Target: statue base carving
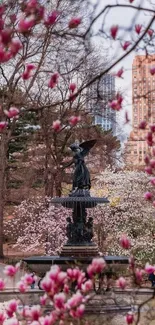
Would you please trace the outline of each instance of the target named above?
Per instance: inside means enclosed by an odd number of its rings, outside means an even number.
[[[77,188],[73,190],[72,190],[69,195],[69,197],[90,197],[90,192],[88,188],[83,188],[79,189],[81,188]]]
[[[64,245],[60,254],[60,257],[64,257],[65,256],[78,258],[87,257],[92,257],[99,256],[98,246],[92,243],[92,245],[86,246],[87,245],[83,246]]]

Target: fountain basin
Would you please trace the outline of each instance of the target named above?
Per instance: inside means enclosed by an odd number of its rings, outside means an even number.
[[[71,196],[67,197],[57,197],[52,199],[51,202],[52,203],[57,204],[61,204],[63,207],[72,209],[75,208],[76,208],[76,206],[81,204],[84,208],[92,208],[97,206],[97,204],[109,203],[109,201],[107,198],[103,198],[87,196]]]

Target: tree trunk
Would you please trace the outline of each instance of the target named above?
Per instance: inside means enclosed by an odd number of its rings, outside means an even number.
[[[56,196],[61,197],[62,193],[62,174],[61,170],[57,170],[57,171],[55,179],[55,192]]]
[[[54,176],[50,171],[46,171],[47,173],[47,174],[45,178],[45,195],[49,197],[53,197],[54,195]]]
[[[5,143],[6,143],[5,139],[5,135],[1,135],[0,150],[0,258],[3,258],[4,254],[3,253],[3,218],[4,214],[5,198],[5,188],[6,190],[5,183],[5,179],[6,161],[6,150]]]

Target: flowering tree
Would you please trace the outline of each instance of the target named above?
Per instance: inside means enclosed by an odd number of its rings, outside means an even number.
[[[40,250],[49,254],[58,254],[62,245],[66,239],[66,218],[72,214],[67,210],[62,207],[55,207],[50,205],[50,199],[46,198],[37,197],[28,200],[23,201],[17,208],[14,214],[14,218],[6,223],[4,226],[4,234],[10,239],[17,242],[16,246],[23,250],[32,251],[36,251]]]
[[[117,173],[107,170],[95,181],[96,186],[92,190],[92,194],[99,196],[108,196],[110,203],[106,205],[102,205],[98,206],[94,209],[88,209],[88,217],[93,217],[94,223],[94,241],[98,244],[100,252],[103,254],[118,255],[127,253],[119,246],[119,239],[122,233],[127,234],[132,240],[132,245],[130,251],[137,258],[141,261],[154,260],[154,236],[155,230],[154,211],[154,207],[144,200],[144,193],[148,183],[147,175],[143,172],[139,172],[121,171]],[[16,209],[14,213],[14,218],[5,223],[4,232],[7,237],[17,241],[16,247],[20,247],[25,251],[37,251],[41,249],[49,254],[59,254],[61,246],[66,240],[65,234],[66,230],[66,218],[71,215],[71,211],[60,206],[56,207],[48,206],[48,200],[45,201],[39,197],[22,202]]]
[[[26,324],[56,324],[63,325],[70,321],[74,323],[83,324],[83,322],[88,323],[86,315],[84,314],[86,305],[90,302],[91,309],[94,295],[93,288],[96,282],[99,281],[108,268],[103,258],[95,258],[89,266],[84,270],[79,269],[78,267],[72,268],[68,268],[65,272],[61,270],[59,266],[53,265],[42,280],[41,282],[41,286],[44,291],[43,295],[40,297],[40,301],[38,305],[26,306],[20,297],[11,300],[3,305],[0,311],[0,319],[2,324],[13,324],[18,325],[22,321]],[[149,274],[155,271],[155,266],[146,263],[145,267],[140,269],[136,267],[136,264],[132,256],[129,260],[130,271],[135,284],[138,289],[142,282],[144,274]],[[142,303],[138,303],[137,312],[128,312],[125,317],[126,324],[134,324],[138,325],[141,318],[141,313],[143,306],[147,305],[147,303],[154,301],[154,291],[151,297]],[[30,287],[34,280],[31,274],[26,273],[17,284],[16,292],[23,293],[29,290]],[[20,267],[19,263],[14,266],[8,264],[4,270],[5,276],[13,279],[14,281]],[[127,287],[127,282],[124,277],[120,276],[113,285],[123,290]],[[130,240],[125,236],[120,239],[120,245],[127,250],[130,246]],[[0,291],[4,291],[6,285],[4,280],[0,277]],[[153,313],[150,314],[149,321],[153,319]],[[101,302],[106,305],[106,299]],[[150,305],[147,310],[151,311]],[[94,324],[90,320],[89,324]],[[48,314],[47,311],[47,305],[48,307]]]
[[[144,194],[147,187],[151,190],[153,186],[149,182],[147,175],[143,172],[129,171],[112,172],[107,170],[98,177],[96,190],[94,189],[95,193],[99,195],[108,195],[110,202],[110,204],[102,206],[94,211],[94,222],[95,238],[102,252],[110,254],[126,254],[119,245],[119,239],[122,233],[127,234],[132,240],[132,244],[130,252],[140,260],[149,260],[154,261],[154,234],[155,230],[154,211],[154,207],[149,204],[145,199],[145,195]]]

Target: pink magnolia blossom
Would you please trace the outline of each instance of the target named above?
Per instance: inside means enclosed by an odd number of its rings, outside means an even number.
[[[23,282],[27,285],[31,285],[35,279],[36,282],[37,278],[36,276],[34,277],[30,274],[25,274],[23,278],[22,277]]]
[[[25,33],[29,31],[35,24],[35,23],[34,19],[24,19],[20,20],[20,21],[18,25],[18,30],[19,32],[24,34]]]
[[[48,298],[46,294],[44,294],[44,295],[40,297],[40,304],[44,306],[45,304],[46,306],[47,298]]]
[[[7,276],[14,277],[17,272],[19,269],[19,264],[18,262],[15,266],[11,265],[9,265],[5,266],[4,271],[4,272]]]
[[[1,132],[7,127],[8,123],[5,121],[1,121],[0,124],[0,132]]]
[[[154,125],[150,125],[150,129],[153,134],[155,131],[155,125],[153,124]]]
[[[131,243],[128,237],[124,234],[124,236],[123,234],[121,238],[120,239],[120,246],[125,249],[129,249],[131,247]]]
[[[131,255],[129,258],[129,265],[131,269],[134,269],[135,265],[135,261],[134,256]]]
[[[52,300],[54,300],[54,304],[55,308],[62,309],[66,308],[65,307],[66,295],[62,292],[59,293],[54,295],[54,299]]]
[[[56,21],[58,17],[60,14],[59,12],[55,10],[56,11],[51,12],[45,20],[45,22],[44,22],[46,26],[48,26],[53,25]]]
[[[155,206],[155,199],[152,204],[153,204],[154,208]]]
[[[4,25],[4,21],[1,17],[0,19],[0,31],[3,30]]]
[[[85,305],[83,304],[82,304],[81,305],[77,307],[76,312],[76,317],[79,318],[83,317],[85,309]]]
[[[56,281],[59,273],[60,273],[60,269],[58,265],[53,265],[50,270],[47,274],[49,278],[55,281]]]
[[[77,288],[80,289],[81,289],[82,285],[86,279],[85,274],[85,272],[80,272],[79,276],[77,280]]]
[[[9,45],[9,48],[12,56],[14,57],[19,51],[22,47],[22,45],[20,41],[15,39],[12,39]]]
[[[77,124],[81,119],[81,117],[79,116],[71,116],[69,119],[69,124],[72,126],[76,126]]]
[[[110,29],[110,33],[111,37],[115,40],[118,32],[118,25],[113,25]]]
[[[5,288],[5,283],[0,277],[0,291],[4,290]]]
[[[122,289],[125,289],[126,285],[126,281],[124,277],[120,277],[116,282],[116,285]]]
[[[149,165],[150,161],[150,157],[147,155],[146,157],[145,155],[144,161],[146,165]]]
[[[52,288],[52,282],[50,278],[46,275],[41,282],[41,288],[47,292],[50,292]]]
[[[77,87],[75,83],[71,83],[69,86],[69,90],[73,93],[75,91],[76,87]]]
[[[126,323],[129,325],[129,324],[133,324],[134,320],[134,315],[132,313],[128,313],[125,318],[126,319]]]
[[[15,299],[13,299],[9,301],[7,307],[6,308],[6,312],[9,317],[12,317],[15,312],[16,312],[17,308],[19,302]]]
[[[78,291],[76,293],[72,295],[72,296],[67,302],[67,306],[70,310],[71,309],[76,307],[82,302],[83,298],[82,294]]]
[[[118,72],[116,74],[117,77],[121,78],[124,71],[122,67],[119,71],[118,69]]]
[[[2,17],[4,13],[6,8],[4,4],[1,4],[0,7],[0,17]]]
[[[123,45],[122,43],[122,47],[124,51],[128,49],[127,48],[131,45],[131,42],[129,41],[125,41]]]
[[[11,14],[9,17],[11,22],[14,23],[15,23],[17,18],[16,14]]]
[[[29,0],[27,3],[26,8],[32,9],[36,9],[38,5],[38,1],[36,0]]]
[[[75,101],[75,100],[77,96],[77,94],[71,93],[69,96],[69,101],[71,102]]]
[[[122,110],[122,105],[123,99],[122,95],[119,93],[117,93],[116,98],[110,102],[109,101],[109,106],[111,109],[119,111],[121,108]]]
[[[5,46],[9,44],[11,40],[12,30],[10,29],[4,29],[6,30],[2,30],[0,33],[0,39],[1,41]]]
[[[46,315],[45,317],[39,318],[39,322],[38,325],[50,325],[54,324],[54,319],[50,316],[52,315]],[[60,325],[60,321],[59,324]]]
[[[152,200],[153,194],[151,192],[147,192],[144,194],[144,198],[147,200]]]
[[[17,284],[17,289],[21,292],[23,293],[26,292],[27,288],[26,282],[25,284],[23,281],[19,281]]]
[[[153,185],[155,185],[155,177],[153,177],[152,179],[151,177],[150,183]]]
[[[117,100],[112,100],[114,101],[109,102],[109,107],[114,110],[118,111],[122,108],[120,104],[119,104]]]
[[[76,18],[73,18],[69,21],[68,26],[71,30],[72,29],[78,27],[81,23],[81,18],[80,18],[74,17]]]
[[[135,32],[138,34],[140,34],[142,27],[142,25],[138,24],[136,25],[135,26]]]
[[[79,276],[80,272],[81,271],[77,268],[73,268],[75,269],[68,268],[67,271],[67,276],[73,281],[77,280]]]
[[[87,272],[90,277],[92,277],[93,273],[94,274],[102,272],[105,269],[106,265],[105,260],[102,258],[95,258],[91,261],[93,262],[87,267]]]
[[[150,166],[146,166],[148,167],[145,167],[145,172],[150,175],[154,172],[153,171],[151,167]]]
[[[69,285],[65,284],[64,285],[63,291],[67,294],[69,293],[69,289],[70,291]]]
[[[67,273],[62,271],[58,273],[57,278],[56,280],[58,285],[60,285],[64,284],[65,281],[67,277]]]
[[[40,316],[41,316],[41,306],[39,305],[33,305],[31,308],[30,312],[30,316],[33,321],[38,321]]]
[[[32,75],[32,71],[37,68],[36,67],[34,64],[28,64],[25,66],[25,70],[23,74],[22,75],[23,80],[28,80]]]
[[[153,266],[148,263],[146,263],[145,268],[145,272],[149,274],[153,273],[155,270],[155,266]]]
[[[155,75],[155,66],[150,68],[150,73],[151,75]]]
[[[5,62],[5,56],[6,52],[3,46],[1,44],[0,47],[0,62]]]
[[[153,158],[152,160],[151,158],[150,163],[151,168],[155,168],[155,160]]]
[[[15,107],[10,107],[10,109],[8,110],[4,110],[4,114],[9,118],[11,118],[15,117],[19,115],[19,110]]]
[[[54,120],[52,127],[54,130],[55,131],[57,132],[60,131],[61,127],[61,123],[60,120],[56,120],[55,122]]]
[[[145,129],[147,125],[147,123],[144,119],[143,121],[141,121],[139,125],[139,129]]]
[[[0,63],[3,63],[8,61],[8,54],[5,49],[1,44],[0,47]]]
[[[48,85],[48,87],[52,89],[53,88],[57,85],[59,77],[59,75],[57,72],[53,74],[50,79]]]
[[[153,146],[153,136],[152,132],[148,132],[146,136],[146,141],[149,146]]]
[[[137,268],[135,271],[135,275],[137,283],[140,283],[142,280],[144,272],[145,271]]]
[[[82,292],[86,293],[93,289],[93,284],[92,280],[88,279],[90,280],[88,280],[84,283],[83,283],[81,287],[82,291]]]
[[[0,325],[2,325],[4,322],[6,318],[6,316],[4,312],[2,311],[0,311]]]
[[[153,29],[149,29],[147,32],[150,37],[152,37],[154,32],[154,30]]]
[[[36,67],[34,64],[31,63],[26,65],[26,69],[28,72],[33,70],[37,68]]]
[[[130,4],[131,3],[135,0],[129,0]]]

